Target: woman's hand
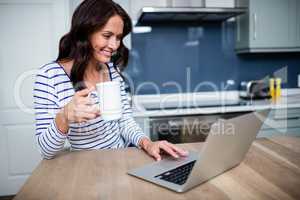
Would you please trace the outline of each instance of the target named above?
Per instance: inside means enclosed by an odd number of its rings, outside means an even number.
[[[142,138],[140,142],[140,146],[151,156],[153,157],[158,161],[162,160],[161,159],[161,154],[160,156],[161,150],[162,150],[168,154],[175,158],[183,157],[188,155],[188,151],[182,149],[164,140],[165,141],[161,141],[153,142],[147,138]]]
[[[69,123],[77,122],[77,123],[81,122],[85,122],[88,120],[93,119],[100,115],[100,113],[99,108],[95,105],[94,105],[92,101],[88,96],[89,93],[94,90],[94,87],[91,88],[82,90],[75,93],[71,101],[62,108],[59,113],[57,113],[55,120],[57,126],[60,132],[64,134],[67,134],[69,129]]]
[[[81,122],[85,122],[91,119],[93,119],[100,115],[100,113],[99,109],[88,96],[89,93],[94,90],[94,87],[90,87],[92,88],[87,88],[82,90],[75,93],[72,99],[63,109],[64,116],[66,120],[70,123],[75,122],[79,123]]]

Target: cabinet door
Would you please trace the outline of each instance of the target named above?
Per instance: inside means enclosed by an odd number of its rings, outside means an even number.
[[[0,196],[15,194],[20,188],[41,159],[34,137],[35,131],[34,123],[32,90],[33,88],[34,74],[39,67],[48,62],[55,59],[57,55],[58,43],[61,36],[67,32],[69,17],[69,11],[68,0],[0,0],[0,24],[1,28],[0,35],[0,83],[1,87],[0,112]],[[25,112],[23,105],[30,109]]]
[[[235,7],[235,0],[205,0],[205,6],[208,7],[220,7],[218,8],[222,7],[220,8],[224,7],[231,8]]]
[[[290,34],[292,25],[292,20],[290,20],[290,4],[292,4],[294,0],[250,0],[250,7],[249,11],[250,23],[250,48],[274,48],[289,47],[293,45],[293,39]]]
[[[295,24],[296,30],[296,40],[295,45],[296,43],[297,47],[300,47],[300,1],[298,0],[298,1],[296,0],[296,26]]]
[[[277,135],[283,135],[300,136],[300,108],[290,108],[282,109],[284,108],[280,109],[272,109],[267,119],[262,126],[259,134],[258,137],[267,137]]]

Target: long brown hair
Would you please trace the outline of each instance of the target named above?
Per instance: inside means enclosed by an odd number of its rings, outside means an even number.
[[[70,78],[74,87],[78,89],[83,89],[80,85],[83,81],[83,76],[89,61],[93,53],[93,49],[90,43],[89,39],[92,34],[97,31],[104,27],[107,22],[112,16],[119,15],[123,20],[124,24],[123,33],[123,37],[121,41],[120,46],[111,61],[122,71],[126,66],[128,62],[129,52],[128,48],[123,44],[123,39],[127,34],[131,32],[132,28],[132,24],[130,18],[124,9],[119,5],[111,0],[85,0],[77,7],[72,17],[71,27],[70,31],[66,34],[60,39],[59,48],[59,53],[56,61],[67,60],[73,60],[74,62],[71,71]]]

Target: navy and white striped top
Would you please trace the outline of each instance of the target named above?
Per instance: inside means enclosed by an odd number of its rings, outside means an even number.
[[[50,159],[63,149],[66,140],[68,139],[71,145],[71,150],[94,149],[123,148],[128,146],[130,143],[138,146],[139,141],[142,137],[146,137],[134,120],[132,116],[132,111],[126,95],[124,82],[122,78],[111,63],[108,66],[112,81],[120,81],[121,87],[122,110],[123,110],[122,116],[120,120],[106,121],[102,120],[101,116],[83,123],[73,123],[69,124],[69,130],[68,134],[60,133],[55,122],[55,118],[60,109],[70,102],[75,92],[69,77],[66,73],[62,66],[55,62],[53,62],[40,68],[35,80],[34,91],[34,105],[36,120],[36,140],[43,158]],[[92,91],[91,96],[97,104],[99,101],[96,91]]]

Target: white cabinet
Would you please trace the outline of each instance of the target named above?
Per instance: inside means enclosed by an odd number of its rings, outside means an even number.
[[[299,39],[300,35],[299,28],[299,0],[294,0],[237,0],[237,6],[246,6],[250,9],[247,14],[237,17],[237,30],[236,49],[238,53],[251,52],[287,52],[300,51]]]
[[[235,0],[205,0],[205,7],[216,7],[227,8],[231,8],[235,7]]]
[[[0,196],[15,194],[20,188],[37,165],[41,159],[35,140],[34,113],[26,112],[19,107],[23,104],[32,109],[33,103],[32,92],[35,72],[38,68],[56,58],[57,54],[59,40],[61,36],[67,32],[69,21],[69,0],[0,0],[0,25],[1,29],[0,34],[0,85],[3,86],[1,90],[0,109]]]
[[[134,23],[138,20],[137,19],[139,13],[141,9],[141,8],[146,7],[165,7],[170,5],[170,1],[168,0],[130,0],[130,15]]]
[[[296,3],[296,19],[295,17],[296,23],[296,27],[295,25],[296,31],[296,45],[300,47],[300,1],[298,0]]]
[[[191,7],[189,6],[198,7],[204,7],[205,3],[205,0],[169,0],[168,5],[168,6],[177,7]]]

